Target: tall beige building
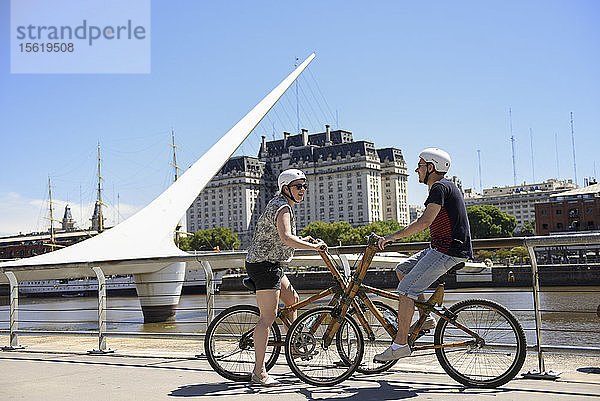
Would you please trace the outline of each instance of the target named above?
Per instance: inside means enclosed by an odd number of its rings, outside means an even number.
[[[535,219],[535,203],[548,202],[551,195],[571,189],[577,188],[577,185],[572,182],[572,180],[562,181],[554,179],[549,179],[541,183],[502,187],[495,187],[483,190],[483,194],[476,193],[471,189],[465,190],[464,199],[467,207],[477,205],[492,205],[496,206],[503,212],[515,217],[517,221],[517,229],[521,228],[525,222],[533,222]]]
[[[218,173],[200,193],[186,213],[187,229],[191,232],[213,228],[218,226],[228,228],[237,234],[243,244],[249,241],[249,228],[254,226],[258,217],[273,193],[272,182],[270,175],[266,169],[266,163],[259,160],[255,157],[242,156],[230,158]]]
[[[304,201],[295,206],[295,211],[298,231],[314,221],[332,222],[345,221],[357,226],[380,220],[394,220],[406,226],[409,222],[408,207],[406,193],[407,180],[406,165],[400,150],[394,148],[376,149],[371,141],[354,141],[351,132],[340,130],[331,131],[327,125],[325,132],[312,134],[305,130],[296,136],[285,132],[283,139],[268,141],[263,138],[258,158],[245,156],[231,158],[201,193],[187,213],[187,228],[192,232],[217,226],[229,228],[238,234],[244,248],[249,244],[256,220],[277,189],[276,181],[280,172],[289,168],[298,168],[306,173],[309,186]]]

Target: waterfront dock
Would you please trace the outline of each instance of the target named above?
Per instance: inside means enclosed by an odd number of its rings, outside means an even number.
[[[85,352],[98,346],[92,337],[60,337],[22,336],[20,341],[28,347],[20,351],[0,352],[0,365],[3,373],[0,377],[0,399],[47,400],[170,400],[178,399],[277,400],[285,397],[286,401],[299,400],[396,400],[409,398],[416,400],[479,400],[483,399],[506,400],[575,400],[600,398],[600,360],[597,356],[546,354],[546,368],[563,371],[557,381],[524,379],[520,377],[497,389],[467,389],[455,382],[443,372],[432,354],[422,354],[402,360],[390,372],[371,376],[356,374],[350,379],[338,386],[327,388],[306,385],[293,375],[282,357],[271,373],[281,381],[282,385],[276,388],[265,388],[225,380],[213,371],[203,357],[195,358],[203,350],[202,341],[117,338],[111,338],[110,345],[116,352],[105,355],[89,355]],[[537,360],[536,354],[529,354],[523,372],[535,369]],[[0,336],[0,343],[6,343],[6,336]]]

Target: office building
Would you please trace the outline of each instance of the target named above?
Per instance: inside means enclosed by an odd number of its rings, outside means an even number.
[[[258,157],[242,156],[231,158],[200,194],[187,212],[187,228],[192,232],[218,226],[226,227],[237,233],[244,247],[248,246],[257,219],[267,203],[277,190],[277,178],[280,172],[289,168],[298,168],[305,172],[309,186],[304,201],[294,206],[298,232],[313,221],[333,222],[344,221],[357,226],[380,220],[394,220],[405,226],[409,223],[409,217],[406,193],[407,187],[406,165],[401,150],[394,148],[377,149],[371,141],[354,141],[351,131],[341,130],[331,131],[327,125],[325,132],[310,134],[304,128],[301,134],[293,135],[285,132],[282,139],[268,141],[263,137]]]
[[[549,201],[551,195],[577,188],[577,185],[572,182],[572,180],[562,181],[554,179],[550,179],[541,183],[531,184],[524,183],[518,186],[496,187],[483,190],[483,194],[476,193],[471,189],[465,189],[465,203],[467,207],[479,205],[492,205],[497,207],[503,212],[515,217],[517,222],[516,230],[519,230],[525,222],[532,222],[535,218],[535,204]]]
[[[549,201],[535,204],[536,233],[539,235],[547,235],[556,233],[590,231],[591,232],[600,230],[600,184],[594,183],[592,185],[551,195]]]

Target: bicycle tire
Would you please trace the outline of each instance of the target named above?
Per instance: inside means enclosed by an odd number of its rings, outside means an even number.
[[[249,305],[236,305],[222,311],[210,324],[206,332],[204,344],[206,357],[212,368],[221,376],[231,381],[249,381],[255,362],[254,346],[252,334],[260,315],[259,309],[255,306]],[[281,346],[268,346],[265,358],[265,366],[267,371],[275,365],[281,350]],[[274,322],[270,331],[269,340],[281,344],[281,335],[278,325]]]
[[[449,376],[458,382],[468,387],[493,388],[506,384],[518,374],[524,363],[527,345],[524,331],[520,323],[512,313],[500,304],[492,301],[481,299],[467,299],[452,305],[448,310],[455,316],[457,321],[475,332],[483,339],[484,343],[470,345],[463,348],[436,348],[435,352],[439,363]],[[440,319],[436,327],[434,335],[434,344],[439,345],[450,342],[463,341],[473,337],[453,325],[444,319]]]
[[[391,339],[389,334],[368,308],[364,307],[363,313],[374,334],[374,338],[368,338],[363,326],[359,323],[363,331],[363,336],[365,348],[363,359],[355,371],[364,374],[374,374],[381,373],[388,370],[396,364],[397,360],[394,360],[383,363],[377,363],[373,361],[375,355],[384,351],[389,345]],[[397,328],[397,311],[392,307],[380,301],[372,301],[375,306],[384,316],[387,320]],[[340,346],[340,334],[344,328],[340,328],[336,337],[336,345],[341,358],[348,363],[349,359],[345,353],[344,348]]]
[[[347,324],[346,337],[342,340],[349,357],[348,361],[343,361],[340,356],[336,344],[332,343],[328,345],[324,343],[323,336],[330,322],[334,319],[333,315],[334,307],[324,306],[308,310],[294,321],[287,333],[285,347],[285,353],[288,364],[293,373],[301,380],[309,384],[317,386],[331,386],[341,383],[352,375],[360,363],[364,352],[364,344],[361,330],[357,322],[351,316],[346,315],[342,324]],[[312,324],[322,317],[323,321],[313,330]]]

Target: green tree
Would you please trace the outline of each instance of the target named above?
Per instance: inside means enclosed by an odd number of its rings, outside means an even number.
[[[520,263],[524,263],[529,260],[529,255],[526,247],[514,247],[510,249],[510,253],[511,257],[514,257],[514,260],[520,262]]]
[[[344,245],[348,245],[357,243],[358,239],[353,227],[349,223],[344,221],[340,222],[328,223],[318,221],[312,222],[301,231],[301,236],[309,236],[322,239],[328,246],[337,246],[341,244]]]
[[[218,247],[222,250],[231,249],[239,249],[240,243],[237,234],[233,233],[230,229],[221,227],[215,227],[215,228],[199,231],[197,231],[194,235],[180,240],[179,247],[184,250],[212,250]]]
[[[502,248],[495,251],[496,259],[501,262],[505,263],[508,266],[510,263],[510,249]]]
[[[347,222],[326,223],[320,221],[312,222],[300,232],[302,236],[310,236],[324,240],[329,246],[366,244],[367,238],[372,232],[380,236],[385,236],[400,230],[402,227],[397,221],[376,221],[363,226],[353,227]],[[422,232],[401,240],[401,242],[426,242],[431,240],[429,229]]]
[[[190,241],[192,237],[182,237],[175,241],[175,242],[178,247],[183,250],[191,250]]]
[[[495,256],[495,251],[487,249],[482,249],[475,252],[474,259],[477,261],[483,261],[486,259],[494,260],[496,255]]]
[[[376,221],[366,225],[355,228],[358,234],[359,240],[356,244],[366,244],[368,236],[372,233],[381,236],[385,236],[393,233],[403,228],[398,222],[394,221]]]
[[[421,232],[405,238],[401,239],[400,242],[430,242],[431,240],[431,236],[429,228],[428,228]]]
[[[472,238],[478,239],[483,238],[492,238],[511,237],[516,225],[516,218],[501,211],[496,206],[488,205],[480,205],[467,208],[467,212],[470,225]]]
[[[531,220],[533,221],[526,221],[523,225],[523,226],[517,229],[515,229],[514,235],[517,236],[532,236],[536,234],[535,229],[535,220]]]

